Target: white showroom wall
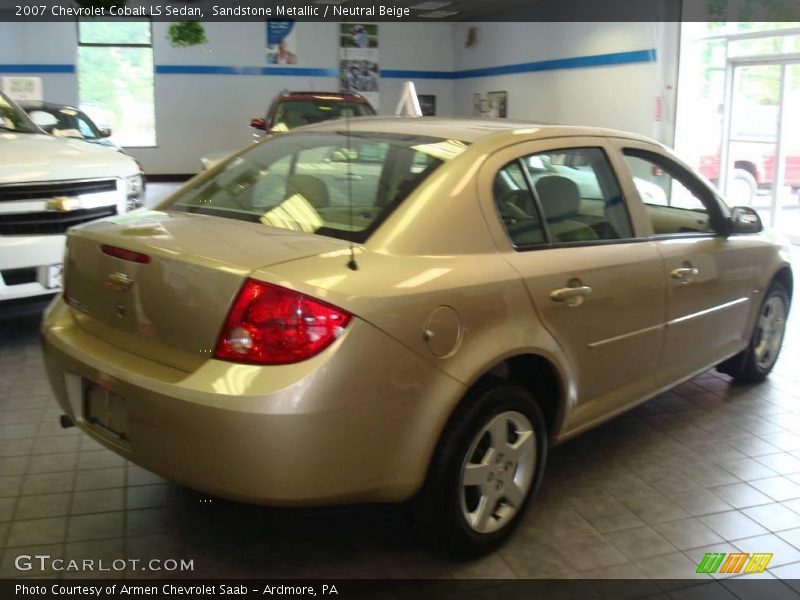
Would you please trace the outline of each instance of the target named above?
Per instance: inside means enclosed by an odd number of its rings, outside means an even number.
[[[76,52],[77,36],[76,25],[72,23],[55,23],[51,22],[31,23],[16,23],[0,20],[0,75],[28,75],[42,77],[46,94],[55,100],[72,103],[77,101],[78,89],[74,73],[40,73],[39,68],[43,65],[74,65]],[[2,65],[11,65],[16,66],[31,65],[37,68],[32,72],[11,73],[3,70]]]
[[[248,143],[253,130],[248,126],[250,118],[264,115],[272,98],[282,90],[339,90],[338,79],[334,76],[217,75],[213,74],[156,74],[156,115],[158,148],[131,149],[131,153],[141,161],[147,173],[187,173],[200,167],[199,157],[206,153],[236,148]],[[196,65],[246,67],[266,67],[264,55],[265,35],[264,23],[206,23],[209,45],[179,50],[171,47],[165,37],[167,24],[154,23],[154,52],[156,65]],[[379,25],[380,66],[382,70],[408,70],[415,69],[452,71],[452,55],[451,26],[446,24],[407,24],[383,23]],[[338,66],[338,23],[297,23],[298,68],[337,70]],[[436,94],[439,114],[453,115],[453,80],[419,79],[418,93]],[[399,97],[402,79],[380,78],[380,113],[391,114]]]
[[[602,126],[636,131],[672,144],[679,27],[674,23],[588,23],[508,22],[500,23],[380,23],[381,113],[392,114],[405,79],[414,79],[419,94],[436,94],[438,115],[472,116],[473,94],[494,91],[508,91],[508,117],[513,118]],[[241,68],[264,68],[265,24],[255,23],[205,23],[208,45],[182,49],[171,48],[166,38],[167,23],[154,23],[155,96],[157,147],[129,149],[149,174],[195,173],[203,155],[236,148],[249,142],[249,118],[264,114],[271,98],[283,89],[338,89],[338,23],[297,23],[298,67],[323,76],[299,76],[220,74]],[[12,65],[20,75],[29,64],[33,75],[43,77],[46,99],[72,103],[78,102],[76,25],[72,23],[0,23],[0,76],[4,65]],[[465,48],[467,30],[478,26],[478,45]],[[47,72],[58,66],[71,67],[71,72]],[[657,98],[661,99],[661,120],[655,118]],[[186,73],[188,67],[200,68],[203,72]],[[618,64],[600,64],[609,56]]]
[[[337,90],[338,78],[331,74],[338,69],[338,23],[297,23],[298,68],[325,72],[324,76],[297,76],[158,72],[165,67],[208,67],[210,72],[221,66],[223,71],[240,68],[265,67],[265,23],[247,23],[205,23],[208,45],[181,49],[172,48],[166,38],[167,23],[153,23],[157,148],[129,148],[129,153],[139,160],[148,174],[179,174],[196,172],[200,167],[200,157],[206,154],[239,148],[250,140],[252,131],[248,125],[250,118],[264,115],[272,98],[283,89]],[[424,71],[425,77],[415,77],[418,93],[436,95],[438,115],[453,115],[454,81],[438,74],[453,72],[452,25],[436,23],[380,23],[379,28],[380,68],[392,75],[380,80],[381,113],[392,114],[397,103],[406,72]],[[16,74],[42,77],[46,99],[66,103],[78,103],[77,75],[74,71],[77,60],[77,36],[75,23],[22,23],[0,22],[0,75]],[[73,68],[69,73],[46,72],[60,66]],[[15,71],[3,70],[3,65],[12,65]]]
[[[485,96],[488,91],[506,91],[508,95],[508,117],[554,123],[579,124],[630,130],[671,143],[674,126],[674,102],[679,28],[677,23],[528,23],[457,23],[453,37],[456,53],[455,62],[460,75],[456,82],[456,113],[472,115],[474,94]],[[477,27],[477,44],[468,48],[465,43],[470,27]],[[490,74],[504,66],[509,74]],[[660,104],[661,119],[656,118],[656,104]]]

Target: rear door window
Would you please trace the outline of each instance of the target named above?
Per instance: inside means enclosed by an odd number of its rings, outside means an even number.
[[[546,242],[552,244],[575,244],[634,238],[631,220],[617,179],[604,151],[599,148],[571,148],[538,153],[522,157],[499,172],[495,181],[495,203],[509,235],[516,246],[527,246]]]

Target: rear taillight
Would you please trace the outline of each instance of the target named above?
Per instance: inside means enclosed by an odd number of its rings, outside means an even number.
[[[319,353],[333,342],[344,330],[351,318],[350,314],[336,307],[298,292],[272,284],[251,279],[247,279],[235,300],[226,320],[215,349],[215,357],[220,359],[259,364],[285,364],[303,361]]]

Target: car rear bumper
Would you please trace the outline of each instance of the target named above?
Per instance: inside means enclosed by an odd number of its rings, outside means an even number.
[[[65,235],[46,235],[32,236],[22,235],[20,236],[0,236],[0,302],[56,293],[60,288],[47,288],[47,270],[49,266],[63,263]]]
[[[191,374],[164,366],[104,342],[77,327],[69,309],[60,299],[50,307],[43,324],[43,346],[48,377],[63,410],[89,435],[135,463],[189,487],[231,499],[269,505],[318,505],[339,503],[401,501],[413,495],[423,482],[434,446],[453,406],[464,393],[462,385],[371,325],[355,319],[346,334],[320,355],[297,365],[269,367],[236,364],[210,359]],[[81,381],[98,382],[123,398],[128,422],[128,441],[118,441],[85,421]]]

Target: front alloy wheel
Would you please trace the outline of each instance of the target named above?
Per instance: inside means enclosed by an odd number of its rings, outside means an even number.
[[[779,282],[774,281],[767,290],[756,321],[749,346],[737,355],[727,360],[718,367],[719,370],[732,376],[735,382],[748,384],[761,382],[767,377],[773,368],[779,355],[784,337],[787,317],[790,303],[789,297],[784,287]]]
[[[765,371],[771,369],[777,359],[778,354],[781,348],[785,329],[786,315],[786,306],[782,297],[776,294],[768,297],[763,306],[757,322],[753,351],[755,362],[760,370]]]

